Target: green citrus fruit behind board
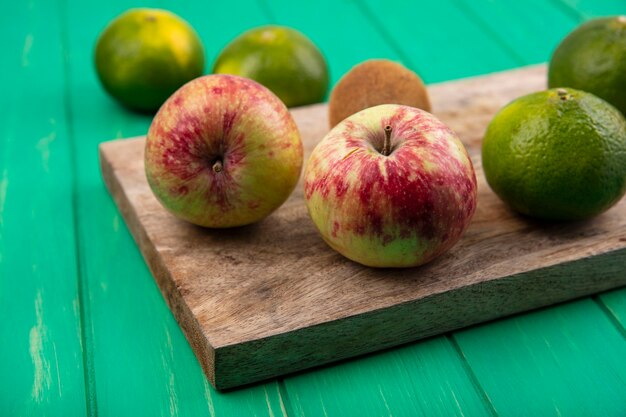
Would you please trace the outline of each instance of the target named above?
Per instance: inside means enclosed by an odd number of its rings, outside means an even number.
[[[490,186],[499,197],[517,211],[533,217],[556,220],[572,220],[588,218],[603,212],[619,201],[626,191],[626,120],[618,110],[603,100],[591,94],[573,89],[553,89],[535,93],[516,99],[498,112],[489,125],[483,140],[482,159],[485,176]]]
[[[323,101],[327,92],[329,83],[329,73],[326,61],[319,49],[303,34],[291,28],[279,26],[264,26],[247,31],[236,38],[224,48],[218,57],[213,68],[213,72],[243,76],[255,80],[268,88],[274,93],[289,107],[299,106]]]
[[[114,19],[101,34],[97,42],[95,54],[95,61],[97,73],[106,91],[125,106],[137,110],[151,112],[157,110],[160,106],[171,94],[188,81],[201,75],[204,70],[204,49],[198,36],[190,25],[179,17],[168,11],[157,9],[131,9]]]
[[[589,92],[611,103],[626,115],[626,15],[606,18],[594,19],[580,26],[568,35],[560,44],[555,51],[550,62],[548,83],[550,88],[561,87],[569,87]]]

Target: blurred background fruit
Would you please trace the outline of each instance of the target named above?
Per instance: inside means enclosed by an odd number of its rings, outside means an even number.
[[[614,105],[624,114],[626,114],[626,15],[613,17],[594,19],[583,24],[569,34],[558,46],[551,59],[549,69],[549,88],[569,87],[586,91],[592,93]]]
[[[361,110],[381,104],[402,104],[422,109],[430,112],[431,108],[427,90],[422,80],[417,74],[398,63],[384,59],[372,59],[359,64],[346,73],[335,86],[330,96],[329,103],[329,125],[333,127],[349,116]]]
[[[158,9],[130,9],[113,20],[102,33],[97,42],[95,54],[96,69],[100,80],[108,93],[125,106],[135,110],[153,112],[175,91],[185,83],[201,75],[204,70],[204,48],[194,29],[185,21],[173,13]]]
[[[482,150],[483,166],[487,181],[496,194],[514,209],[529,216],[546,219],[561,220],[584,219],[601,213],[619,201],[626,191],[626,121],[619,111],[605,101],[589,93],[572,89],[559,88],[535,93],[516,99],[499,111],[491,122],[484,137]]]
[[[219,55],[213,67],[213,73],[232,74],[250,78],[264,85],[277,95],[288,107],[292,107],[321,102],[325,98],[329,83],[329,73],[326,61],[319,49],[303,34],[291,28],[280,26],[264,26],[246,31],[229,43]]]

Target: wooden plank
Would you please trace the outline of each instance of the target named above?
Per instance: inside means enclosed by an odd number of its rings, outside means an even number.
[[[282,416],[282,406],[277,383],[261,385],[227,394],[219,394],[208,384],[189,346],[163,300],[117,210],[104,189],[98,167],[97,150],[99,142],[116,137],[146,133],[151,117],[129,112],[114,102],[102,90],[93,71],[92,55],[97,36],[109,20],[129,7],[140,7],[150,2],[129,3],[125,0],[89,4],[72,0],[67,5],[71,88],[70,101],[73,118],[72,128],[78,176],[77,200],[78,216],[78,235],[81,252],[81,272],[84,282],[84,299],[88,301],[87,342],[91,387],[96,396],[89,411],[100,416],[143,415],[176,415],[180,416],[219,415],[239,415]],[[182,17],[194,16],[195,22],[204,21],[197,29],[203,38],[210,38],[212,32],[236,26],[237,19],[209,23],[211,4],[198,3],[184,13]],[[246,10],[255,11],[242,3],[242,15]]]
[[[598,17],[622,14],[626,14],[626,3],[622,0],[559,0],[559,3],[563,4],[565,9],[581,17],[582,20],[585,20]]]
[[[626,408],[626,344],[622,335],[589,298],[580,301],[532,313],[457,333],[453,335],[462,348],[463,354],[485,390],[500,417],[519,416],[522,409],[524,415],[551,416],[602,416],[611,417],[623,416]]]
[[[479,185],[479,204],[472,225],[455,250],[423,268],[392,271],[360,267],[331,251],[323,242],[307,217],[300,186],[284,206],[264,222],[248,228],[226,231],[199,229],[175,219],[160,206],[147,185],[143,167],[143,139],[110,142],[100,147],[103,175],[168,302],[191,343],[210,380],[220,388],[236,386],[326,362],[384,348],[494,318],[566,300],[625,284],[626,243],[621,238],[626,231],[626,202],[589,222],[551,225],[529,221],[510,212],[488,188],[481,173],[478,145],[487,122],[504,103],[519,95],[540,89],[545,81],[545,67],[534,67],[430,88],[437,112],[467,143],[475,164]],[[326,105],[319,105],[292,111],[303,136],[306,157],[325,132]]]
[[[236,18],[233,18],[233,5],[228,2],[204,2],[200,1],[184,2],[173,0],[161,0],[161,6],[184,17],[196,30],[202,41],[205,48],[206,64],[205,73],[211,73],[214,62],[224,47],[236,37],[245,31],[254,27],[274,23],[273,19],[265,10],[258,1],[248,0],[237,4]]]
[[[404,54],[411,68],[419,73],[427,83],[438,82],[517,67],[525,63],[511,48],[503,47],[503,43],[498,38],[483,30],[472,18],[456,7],[452,0],[446,0],[435,2],[421,2],[418,6],[410,7],[405,0],[390,0],[383,4],[372,0],[368,0],[360,4],[369,16],[374,27],[394,42]]]
[[[567,34],[582,21],[579,17],[571,13],[564,13],[561,4],[542,0],[531,0],[523,2],[513,2],[502,0],[454,0],[460,9],[475,22],[479,23],[482,27],[522,59],[525,65],[539,63],[548,62],[554,49]]]
[[[369,17],[364,14],[362,10],[356,2],[349,0],[306,2],[297,3],[289,0],[277,0],[266,3],[270,14],[276,23],[290,26],[305,33],[321,50],[327,58],[331,79],[331,88],[343,74],[362,61],[373,58],[386,58],[402,62],[408,66],[403,57],[370,23]]]
[[[388,416],[432,417],[437,416],[493,416],[488,404],[482,401],[481,393],[467,376],[465,366],[447,337],[438,337],[433,339],[361,358],[289,377],[285,380],[286,391],[293,410],[289,415],[308,416]]]
[[[3,319],[0,332],[0,416],[51,415],[86,415],[81,341],[80,310],[74,235],[72,197],[73,174],[64,108],[64,77],[59,17],[54,2],[34,0],[30,2],[11,2],[3,4],[0,31],[3,47],[0,69],[3,80],[3,95],[0,105],[0,315]]]
[[[621,289],[604,293],[597,296],[596,300],[605,311],[621,333],[626,337],[626,289]]]

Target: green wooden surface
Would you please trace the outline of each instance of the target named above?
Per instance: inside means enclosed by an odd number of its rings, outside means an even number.
[[[3,7],[0,28],[3,48],[0,69],[4,85],[0,107],[0,318],[0,416],[85,414],[85,404],[78,282],[74,226],[72,162],[64,104],[65,86],[59,10],[47,1],[5,3]]]
[[[558,307],[528,314],[466,331],[457,332],[454,337],[462,349],[465,358],[488,395],[499,416],[542,415],[585,416],[623,416],[626,411],[626,344],[622,333],[590,298]]]
[[[564,36],[583,20],[570,13],[563,12],[562,5],[556,2],[548,2],[544,0],[529,0],[522,2],[493,2],[489,0],[455,0],[459,8],[474,21],[478,23],[483,29],[499,39],[502,47],[509,51],[515,57],[517,62],[525,65],[549,61],[552,49],[544,47],[536,47],[542,45],[557,45]]]
[[[375,0],[366,0],[364,6],[370,16],[374,27],[388,34],[389,40],[404,52],[405,63],[418,72],[427,83],[438,82],[517,67],[524,63],[512,49],[503,47],[503,41],[484,29],[480,24],[465,13],[451,0],[444,0],[429,2],[420,2],[419,6],[408,10],[406,0],[388,0],[383,8]]]
[[[485,401],[482,391],[469,377],[464,363],[451,342],[444,336],[418,343],[310,372],[285,378],[285,387],[293,412],[288,415],[316,416],[321,415],[340,416],[494,416],[491,405]]]
[[[626,289],[615,291],[374,354],[225,393],[217,393],[206,381],[192,352],[151,277],[119,213],[102,184],[97,161],[98,142],[146,133],[151,118],[126,111],[104,94],[95,77],[92,61],[94,41],[109,20],[129,7],[146,6],[169,8],[187,19],[200,34],[207,52],[207,72],[223,45],[245,29],[271,22],[293,26],[311,37],[328,57],[333,83],[352,66],[369,57],[385,57],[404,62],[430,83],[495,71],[547,60],[559,39],[580,22],[599,15],[626,13],[624,0],[567,0],[515,2],[500,0],[447,0],[439,2],[376,1],[327,0],[302,4],[286,1],[205,2],[168,0],[131,2],[118,0],[89,4],[76,0],[49,2],[35,0],[6,4],[0,17],[4,49],[0,67],[6,85],[0,114],[0,312],[5,319],[0,329],[0,416],[44,415],[303,416],[621,416],[626,415]]]

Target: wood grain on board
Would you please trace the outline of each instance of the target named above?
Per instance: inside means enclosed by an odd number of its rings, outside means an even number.
[[[306,214],[301,183],[282,207],[259,224],[228,230],[207,230],[179,221],[162,208],[147,186],[143,166],[144,138],[107,142],[100,147],[103,178],[121,211],[169,305],[178,320],[210,381],[218,388],[230,388],[415,340],[510,314],[556,303],[626,284],[626,200],[604,214],[590,221],[570,223],[544,223],[519,216],[508,210],[486,186],[480,162],[480,141],[487,123],[501,106],[518,96],[545,88],[545,67],[539,66],[430,86],[434,113],[458,133],[472,155],[479,184],[478,209],[464,238],[447,254],[424,267],[398,270],[365,268],[342,257],[324,243]],[[328,129],[326,104],[292,110],[304,140],[306,158]]]

